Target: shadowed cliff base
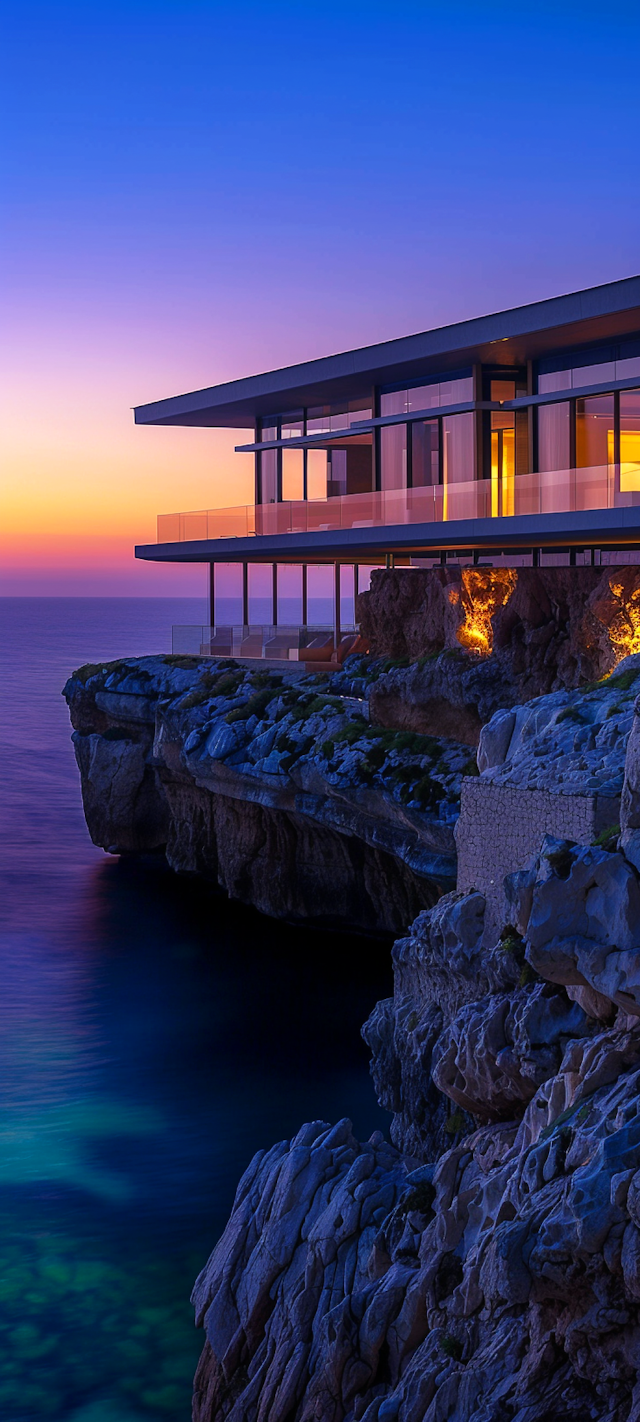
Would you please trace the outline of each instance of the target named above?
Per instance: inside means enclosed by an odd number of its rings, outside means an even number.
[[[377,1132],[364,1144],[355,1139],[350,1122],[313,1122],[254,1159],[240,1182],[229,1224],[195,1285],[193,1303],[207,1337],[194,1383],[194,1422],[255,1422],[455,1422],[637,1422],[640,1415],[640,888],[640,699],[633,701],[623,745],[626,761],[620,824],[591,846],[547,836],[531,859],[506,878],[502,927],[487,936],[485,896],[477,891],[448,893],[393,946],[394,997],[377,1004],[364,1028],[379,1100],[392,1114],[391,1145]],[[640,659],[630,658],[608,694],[635,698]],[[583,725],[593,708],[593,692],[586,692]],[[547,743],[549,765],[558,753]]]

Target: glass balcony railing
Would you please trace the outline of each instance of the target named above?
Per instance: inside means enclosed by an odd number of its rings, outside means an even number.
[[[380,527],[535,514],[573,512],[640,505],[640,465],[625,464],[559,470],[417,488],[347,495],[312,501],[289,501],[157,516],[157,542],[162,543]]]
[[[354,624],[341,627],[337,643],[335,630],[326,626],[289,626],[265,624],[208,626],[183,624],[172,627],[172,653],[186,655],[208,655],[218,657],[244,657],[259,659],[340,665],[351,651],[367,651],[367,646]]]

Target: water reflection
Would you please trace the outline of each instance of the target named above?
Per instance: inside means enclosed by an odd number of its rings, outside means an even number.
[[[13,607],[3,629],[4,722],[1,730],[5,794],[0,814],[0,1415],[9,1422],[189,1422],[191,1381],[202,1337],[195,1333],[188,1299],[191,1283],[226,1218],[237,1179],[254,1151],[294,1132],[303,1119],[351,1114],[361,1135],[384,1123],[374,1101],[358,1026],[378,996],[388,993],[388,949],[381,945],[274,924],[217,896],[205,884],[179,879],[153,858],[141,863],[106,859],[90,845],[84,827],[66,713],[58,691],[70,667],[99,652],[156,650],[170,617],[165,606],[130,607],[124,598],[116,606],[55,607],[50,604]]]

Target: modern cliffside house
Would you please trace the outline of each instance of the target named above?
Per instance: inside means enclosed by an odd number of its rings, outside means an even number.
[[[331,645],[340,648],[342,631],[352,622],[354,597],[373,565],[467,563],[490,565],[592,564],[640,560],[640,276],[135,408],[135,423],[224,427],[250,430],[250,439],[236,448],[255,456],[255,503],[248,507],[159,515],[157,544],[136,547],[137,558],[210,565],[210,627],[173,642],[177,649],[288,656],[329,656],[331,648],[314,612],[323,577],[332,576],[334,613]],[[233,564],[238,578],[238,627],[222,626],[216,616],[217,567]],[[286,627],[282,625],[283,588],[290,602]],[[264,614],[253,616],[258,597]]]

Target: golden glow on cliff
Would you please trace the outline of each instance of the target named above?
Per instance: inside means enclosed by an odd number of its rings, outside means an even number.
[[[457,632],[457,639],[465,649],[480,656],[489,656],[493,647],[493,634],[492,619],[496,611],[509,601],[517,582],[517,572],[513,569],[488,569],[462,568],[461,589],[453,588],[448,592],[452,604],[460,603],[465,618]]]
[[[614,573],[609,580],[610,591],[617,607],[608,625],[609,637],[616,656],[616,665],[626,656],[640,652],[640,585],[632,586],[629,590],[622,581]]]

